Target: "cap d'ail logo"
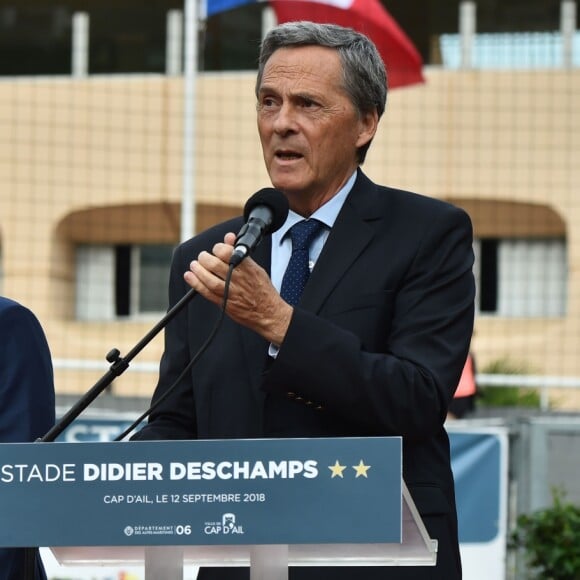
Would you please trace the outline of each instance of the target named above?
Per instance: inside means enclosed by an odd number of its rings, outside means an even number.
[[[236,516],[234,513],[224,513],[222,516],[221,521],[211,522],[206,522],[204,528],[204,533],[207,535],[219,534],[223,535],[236,534],[245,534],[242,526],[238,524]]]

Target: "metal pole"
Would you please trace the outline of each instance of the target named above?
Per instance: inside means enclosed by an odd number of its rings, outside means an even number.
[[[560,23],[560,29],[562,37],[563,61],[563,68],[571,68],[573,65],[573,53],[574,37],[576,30],[576,2],[573,0],[564,0],[561,2]]]
[[[542,385],[540,389],[540,407],[542,411],[548,411],[550,406],[549,401],[549,387],[546,385]]]
[[[72,61],[71,66],[72,72],[72,76],[78,78],[86,77],[88,75],[89,43],[89,17],[88,13],[82,12],[77,12],[73,14],[72,23]]]
[[[166,37],[166,74],[169,76],[179,76],[182,72],[182,66],[183,26],[183,13],[179,10],[171,10],[167,12]]]
[[[183,546],[149,546],[145,548],[145,580],[183,580],[184,576],[183,565]]]
[[[184,121],[183,158],[183,174],[181,216],[181,240],[184,241],[192,237],[194,231],[195,217],[195,101],[197,66],[197,54],[198,12],[197,0],[185,0],[185,48],[184,71]]]
[[[475,38],[476,28],[476,5],[474,1],[469,1],[465,0],[460,3],[459,24],[459,30],[461,42],[461,68],[468,69],[473,68],[473,46]]]
[[[289,550],[288,545],[256,545],[251,548],[250,580],[288,580],[289,576],[288,563],[288,556]]]
[[[277,25],[277,21],[275,13],[272,7],[268,6],[264,6],[262,10],[262,40],[270,30]]]

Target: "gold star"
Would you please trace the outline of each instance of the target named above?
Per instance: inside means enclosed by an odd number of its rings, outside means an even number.
[[[341,478],[343,478],[343,472],[346,468],[346,466],[343,466],[339,464],[338,460],[337,459],[335,463],[333,466],[328,466],[332,473],[331,479],[337,476]]]
[[[366,465],[364,464],[362,458],[357,466],[352,466],[353,468],[356,472],[356,478],[360,477],[358,476],[364,476],[362,477],[368,478],[367,472],[370,468],[371,466],[370,465]]]

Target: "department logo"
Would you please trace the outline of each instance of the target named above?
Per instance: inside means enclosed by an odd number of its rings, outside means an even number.
[[[134,532],[134,528],[131,526],[127,526],[124,528],[124,532],[126,536],[132,536]]]

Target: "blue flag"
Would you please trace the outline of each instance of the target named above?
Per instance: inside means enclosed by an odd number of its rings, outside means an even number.
[[[239,6],[246,4],[254,3],[256,0],[206,0],[206,13],[207,17],[211,16],[224,11],[230,10]]]

